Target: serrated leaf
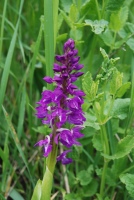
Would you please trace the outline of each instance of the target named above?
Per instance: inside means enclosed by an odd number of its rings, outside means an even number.
[[[77,21],[78,21],[79,14],[78,9],[75,4],[72,4],[70,8],[69,16],[71,21],[74,23]]]
[[[131,85],[131,83],[129,82],[125,83],[124,83],[119,89],[116,93],[116,97],[120,97],[119,98],[123,96],[130,87]]]
[[[108,21],[104,20],[104,19],[92,21],[93,20],[86,19],[88,20],[85,20],[86,25],[87,25],[91,26],[92,30],[95,34],[101,34],[108,25]]]
[[[128,174],[124,174],[120,176],[120,178],[121,182],[125,184],[126,186],[126,188],[129,194],[133,199],[134,197],[134,175],[132,174],[130,174],[126,173]]]
[[[40,180],[38,180],[36,185],[34,189],[33,196],[32,194],[32,199],[30,200],[40,200],[41,198],[41,189],[42,181]]]
[[[123,7],[117,12],[112,13],[110,19],[110,25],[109,25],[111,29],[115,32],[117,32],[122,29],[125,24],[126,21],[128,17],[128,7],[126,6],[124,7]]]
[[[80,182],[80,184],[84,186],[84,185],[88,185],[92,180],[93,165],[90,165],[88,169],[87,170],[83,170],[78,173],[77,178]]]
[[[112,160],[121,158],[129,154],[134,147],[134,136],[130,135],[127,135],[127,136],[120,140],[117,146],[117,149],[115,154],[111,156],[106,155],[102,154],[103,156],[109,159],[113,159]]]
[[[101,140],[101,134],[94,134],[92,141],[93,143],[94,148],[98,151],[103,151],[103,148]]]
[[[125,1],[126,0],[109,0],[107,5],[106,8],[108,10],[112,11],[116,11],[120,9]]]
[[[83,89],[86,95],[86,97],[88,100],[89,101],[93,101],[95,99],[98,89],[98,87],[99,81],[93,81],[92,76],[90,72],[87,72],[84,76],[82,82]]]
[[[110,82],[110,94],[115,95],[117,91],[122,85],[123,73],[121,73],[117,70],[114,70],[113,73],[112,78]]]
[[[130,98],[126,98],[124,99],[116,99],[114,102],[113,107],[111,112],[111,116],[117,118],[121,119],[125,119],[127,116],[128,111],[130,102]]]

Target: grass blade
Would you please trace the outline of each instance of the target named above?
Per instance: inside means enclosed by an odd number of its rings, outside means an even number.
[[[54,27],[53,23],[54,25],[53,18],[53,1],[51,0],[44,0],[44,30],[45,47],[46,66],[46,75],[49,76],[53,76],[53,71],[52,71],[54,59]],[[49,84],[48,86],[50,86]]]
[[[1,63],[2,53],[3,39],[4,29],[5,15],[6,15],[7,1],[9,0],[5,0],[3,12],[2,19],[1,27],[0,40],[0,61]]]
[[[17,38],[17,35],[20,21],[20,17],[24,1],[25,0],[22,0],[20,6],[18,21],[17,22],[13,36],[11,41],[7,55],[6,62],[5,60],[5,64],[2,76],[0,88],[1,93],[0,98],[0,112],[1,114],[1,109],[4,99],[4,97],[6,89],[8,78],[10,70],[11,63],[12,61],[13,53],[14,51]]]
[[[31,180],[31,182],[33,185],[34,186],[33,178],[32,177],[29,169],[28,164],[25,157],[19,141],[17,134],[11,121],[9,116],[4,107],[3,108],[2,106],[5,117],[6,120],[8,125],[11,132],[11,134],[15,143],[16,146],[19,152],[26,167],[29,173],[29,176]]]

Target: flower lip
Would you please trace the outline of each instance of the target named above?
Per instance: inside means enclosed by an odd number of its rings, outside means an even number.
[[[53,79],[51,77],[47,76],[42,79],[44,80],[48,83],[50,84],[53,83]]]
[[[71,152],[71,150],[67,150],[62,153],[57,157],[57,161],[61,161],[63,165],[65,165],[71,163],[72,163],[73,160],[70,158],[68,158],[66,157],[67,153]]]

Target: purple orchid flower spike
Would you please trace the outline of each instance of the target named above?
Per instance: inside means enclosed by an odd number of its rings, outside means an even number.
[[[65,149],[69,149],[73,147],[73,145],[81,145],[77,140],[83,136],[83,134],[79,132],[82,128],[83,123],[86,119],[85,120],[84,114],[81,107],[84,102],[83,97],[85,95],[83,91],[79,90],[74,83],[79,77],[83,75],[83,72],[78,71],[83,68],[83,64],[79,64],[80,57],[78,55],[78,51],[75,47],[75,43],[73,39],[69,39],[64,45],[63,49],[64,55],[56,55],[55,59],[56,59],[57,63],[54,63],[53,72],[54,70],[54,78],[46,76],[42,79],[49,84],[55,83],[56,87],[55,87],[54,91],[46,90],[42,92],[42,96],[41,101],[37,102],[38,106],[36,109],[36,116],[41,119],[43,124],[47,124],[51,128],[55,130],[50,136],[46,136],[45,140],[41,140],[34,146],[42,146],[44,149],[44,156],[47,157],[53,149],[53,142],[58,146],[60,142],[65,148]],[[64,164],[68,164],[72,162],[72,158],[67,158],[66,155],[72,150],[66,150],[57,157],[57,161],[61,161],[63,165]],[[66,123],[70,123],[72,126],[71,130],[65,128]]]

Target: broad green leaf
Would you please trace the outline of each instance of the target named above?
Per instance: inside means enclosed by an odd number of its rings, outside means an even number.
[[[126,43],[128,45],[133,52],[134,50],[134,38],[130,38]]]
[[[17,190],[13,189],[13,191],[12,189],[9,195],[13,200],[24,200],[24,199]]]
[[[83,170],[78,173],[77,178],[80,182],[80,183],[82,186],[87,185],[92,181],[92,175],[93,169],[93,165],[90,165],[88,169],[87,170]]]
[[[126,21],[128,17],[128,6],[127,8],[126,6],[122,8],[117,12],[112,13],[110,19],[110,23],[109,25],[111,29],[115,32],[117,32],[122,29],[125,24]]]
[[[129,154],[134,147],[134,136],[130,135],[128,135],[119,141],[117,146],[116,153],[114,155],[110,156],[102,154],[103,156],[109,159],[113,159],[112,160],[121,158]]]
[[[116,93],[116,97],[120,97],[119,98],[123,96],[129,88],[130,88],[131,84],[132,83],[129,82],[125,83],[120,87]]]
[[[40,180],[38,180],[33,192],[33,194],[31,200],[40,200],[41,198],[41,189],[42,181]]]
[[[103,147],[101,139],[101,134],[98,133],[97,135],[97,133],[93,135],[92,143],[93,143],[94,148],[98,151],[103,151]]]
[[[97,95],[99,81],[93,81],[92,76],[90,72],[87,72],[84,76],[82,82],[82,86],[84,91],[86,95],[86,97],[88,101],[93,101],[96,97],[96,93]]]
[[[41,199],[39,200],[45,200],[50,199],[51,192],[53,180],[53,176],[49,169],[48,168],[47,166],[46,169],[42,182],[41,193]]]
[[[132,174],[126,173],[128,174],[124,174],[120,176],[120,178],[121,182],[125,184],[126,186],[126,188],[129,194],[133,199],[134,197],[134,175]]]
[[[109,90],[110,94],[115,95],[117,91],[122,85],[123,73],[121,73],[117,70],[114,70],[113,73],[112,78],[110,82],[110,92]]]
[[[83,186],[84,193],[84,197],[92,197],[96,192],[98,187],[98,183],[95,179],[93,180],[92,180],[90,184],[84,187]]]
[[[112,11],[116,11],[120,9],[125,1],[126,0],[109,0],[107,4],[106,9]]]
[[[103,41],[106,45],[110,47],[113,46],[114,42],[114,38],[111,31],[107,28],[104,32],[102,32],[99,36]]]
[[[88,126],[92,127],[97,130],[101,129],[100,128],[99,125],[96,121],[97,121],[97,119],[94,114],[90,109],[88,113],[87,111],[85,114],[86,122],[85,121],[84,126]]]
[[[76,38],[74,39],[78,41],[79,39],[80,41],[83,35],[82,30],[78,29],[73,29],[71,30],[70,31],[70,37],[72,38]]]
[[[92,21],[93,20],[86,19],[85,21],[86,25],[87,25],[91,26],[92,30],[95,34],[101,34],[108,25],[108,21],[104,20],[104,19]]]
[[[126,99],[116,99],[114,102],[112,110],[111,109],[111,114],[109,114],[113,117],[121,119],[125,119],[127,117],[128,109],[129,109],[130,99],[128,98],[124,98]]]
[[[134,51],[134,38],[132,37],[134,32],[134,24],[129,22],[127,22],[123,28],[123,30],[122,28],[119,32],[120,37],[124,39],[125,38],[127,39],[123,42],[126,43],[129,47],[130,49]]]
[[[79,17],[79,13],[77,8],[75,4],[72,4],[70,10],[69,15],[70,19],[73,23],[77,22]]]

